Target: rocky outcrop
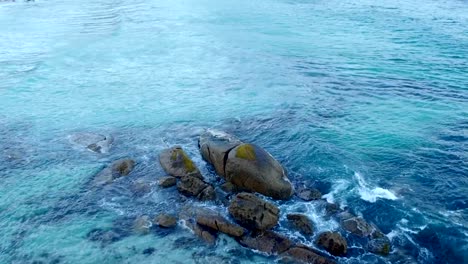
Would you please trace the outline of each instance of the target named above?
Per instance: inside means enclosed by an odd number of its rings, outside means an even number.
[[[325,232],[320,234],[316,242],[317,245],[323,248],[331,254],[337,256],[341,256],[346,254],[347,252],[347,241],[342,237],[340,233],[336,232]]]
[[[179,192],[187,196],[191,196],[196,197],[200,200],[206,201],[209,200],[215,200],[216,196],[214,189],[211,185],[205,182],[199,178],[191,176],[186,176],[181,178],[177,184],[177,188]]]
[[[238,194],[232,199],[231,203],[228,208],[229,212],[238,223],[247,228],[257,230],[265,230],[273,227],[278,223],[279,215],[279,209],[274,205],[259,198],[253,194],[244,192]]]
[[[165,214],[160,214],[155,218],[154,223],[159,226],[165,228],[169,228],[173,227],[177,225],[177,218],[171,215]]]
[[[301,232],[302,234],[307,235],[312,235],[313,233],[313,224],[311,220],[306,216],[302,214],[288,214],[287,217],[288,220],[292,226],[294,228]]]
[[[170,148],[164,150],[160,153],[159,160],[162,167],[166,172],[168,174],[175,177],[193,176],[201,179],[203,178],[199,170],[194,163],[184,151],[181,147],[178,146]]]
[[[303,263],[318,264],[335,264],[335,262],[316,253],[315,250],[306,246],[299,245],[291,248],[282,254],[282,256],[286,257],[288,259],[299,261]]]
[[[215,244],[217,236],[217,232],[212,229],[203,226],[198,224],[198,223],[191,221],[186,221],[186,226],[192,230],[194,234],[202,240],[211,245]]]
[[[166,176],[159,179],[158,184],[160,186],[164,188],[172,187],[172,186],[176,185],[177,181],[178,180],[174,177],[170,176]]]
[[[133,170],[135,165],[135,161],[127,158],[128,159],[123,159],[115,161],[111,165],[107,167],[102,171],[98,174],[96,176],[93,181],[93,185],[97,186],[101,186],[107,184],[108,184],[121,177],[129,175],[132,170]]]
[[[270,154],[263,149],[253,144],[241,144],[230,151],[226,162],[225,171],[225,176],[226,180],[241,188],[254,192],[257,192],[275,199],[289,199],[293,193],[292,185],[288,179],[285,171],[279,162],[274,159]]]
[[[246,247],[256,250],[269,254],[274,254],[272,255],[280,254],[284,252],[290,248],[293,244],[291,240],[285,236],[279,234],[275,232],[269,231],[264,231],[260,232],[254,232],[253,234],[244,236],[239,240],[240,244]]]
[[[217,173],[227,181],[246,191],[257,192],[276,199],[289,199],[293,193],[293,189],[284,169],[279,162],[272,157],[269,153],[260,147],[253,144],[247,144],[243,143],[238,139],[231,135],[221,132],[208,131],[201,135],[199,141],[199,145],[201,153],[204,159],[214,166]]]
[[[74,145],[80,148],[83,148],[96,153],[105,153],[109,152],[111,146],[113,141],[113,137],[94,133],[89,133],[85,132],[83,133],[76,133],[68,137],[69,141]]]
[[[232,135],[219,131],[209,130],[204,133],[200,135],[199,142],[199,147],[203,158],[211,164],[213,165],[217,174],[223,177],[225,176],[225,165],[227,158],[228,153],[235,147],[243,143],[238,139]]]
[[[247,233],[245,229],[236,224],[232,223],[220,215],[214,212],[205,213],[199,214],[196,218],[196,222],[200,225],[211,228],[212,229],[226,234],[233,237],[240,237]]]

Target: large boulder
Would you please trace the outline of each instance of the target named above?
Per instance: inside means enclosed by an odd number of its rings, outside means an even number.
[[[286,237],[277,233],[270,231],[264,231],[262,232],[254,233],[250,235],[243,236],[239,241],[240,244],[246,247],[263,252],[267,254],[280,254],[286,251],[292,246],[293,242]]]
[[[196,222],[200,225],[211,228],[212,229],[226,234],[233,237],[240,237],[246,233],[246,230],[238,225],[231,222],[222,216],[214,212],[210,212],[206,213],[200,213],[196,218]]]
[[[159,160],[162,167],[169,175],[176,177],[192,176],[194,177],[203,178],[199,170],[194,163],[180,146],[174,146],[176,147],[169,148],[164,150],[160,153]]]
[[[121,177],[129,175],[132,170],[133,170],[135,165],[135,161],[131,159],[125,158],[127,159],[122,159],[115,161],[109,166],[96,175],[93,181],[93,185],[98,186],[100,186],[108,184]]]
[[[214,230],[198,224],[198,223],[189,220],[185,222],[186,226],[191,229],[196,236],[207,243],[211,245],[215,244],[217,236],[217,232]]]
[[[225,176],[226,180],[246,190],[257,192],[275,199],[289,199],[293,193],[292,185],[288,179],[285,171],[279,162],[272,157],[269,153],[260,147],[252,144],[241,144],[230,151],[227,158],[225,169]]]
[[[288,220],[292,226],[303,234],[306,235],[312,235],[313,233],[313,224],[311,220],[305,215],[301,214],[288,214],[287,217]]]
[[[236,195],[232,200],[228,208],[229,212],[237,222],[246,227],[250,229],[265,230],[273,227],[278,223],[279,215],[279,209],[274,205],[259,198],[253,194],[244,192]]]
[[[203,158],[208,162],[213,165],[217,174],[224,177],[225,173],[225,166],[227,158],[228,153],[235,147],[243,143],[240,140],[233,136],[229,134],[219,131],[209,130],[204,133],[200,135],[199,142],[199,147]]]
[[[331,254],[337,256],[341,256],[346,254],[347,252],[347,241],[342,237],[340,233],[336,232],[332,232],[328,231],[320,234],[316,242],[316,244],[323,248]]]
[[[315,250],[306,246],[300,245],[291,248],[282,254],[284,257],[291,258],[298,261],[305,263],[316,264],[332,264],[336,263],[334,261],[327,258],[318,254]]]
[[[192,196],[196,197],[201,200],[214,200],[216,196],[214,189],[211,185],[205,182],[199,178],[192,176],[186,176],[181,178],[177,184],[177,188],[179,192],[185,195],[190,197]]]
[[[83,148],[96,153],[107,153],[112,145],[113,139],[111,136],[109,136],[93,133],[89,133],[85,132],[83,133],[76,133],[68,137],[69,141],[74,145],[79,148]]]

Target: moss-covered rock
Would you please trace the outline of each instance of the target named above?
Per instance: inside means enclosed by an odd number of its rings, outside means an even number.
[[[268,152],[256,145],[252,144],[241,144],[230,151],[226,160],[225,173],[226,180],[243,189],[254,192],[257,192],[275,199],[281,199],[285,200],[290,198],[293,193],[293,189],[284,169],[279,162],[272,157]]]
[[[169,148],[162,151],[159,157],[159,160],[162,167],[169,175],[176,177],[182,177],[190,175],[195,177],[202,178],[200,172],[194,163],[185,152],[181,147],[177,146],[175,147]]]

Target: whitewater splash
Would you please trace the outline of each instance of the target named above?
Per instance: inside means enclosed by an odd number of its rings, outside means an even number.
[[[398,200],[397,196],[390,191],[386,189],[379,187],[374,187],[374,188],[367,183],[363,177],[359,172],[354,172],[354,176],[357,181],[358,185],[357,189],[360,196],[363,200],[373,203],[379,198],[391,200]]]

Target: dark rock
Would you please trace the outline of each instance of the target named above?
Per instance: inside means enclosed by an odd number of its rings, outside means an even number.
[[[346,239],[342,237],[340,233],[336,232],[325,232],[320,234],[316,242],[316,244],[323,248],[331,254],[337,256],[341,256],[346,254],[347,252],[347,244]]]
[[[217,174],[224,177],[225,173],[225,165],[229,151],[242,143],[240,140],[233,136],[226,133],[219,131],[209,130],[204,133],[200,135],[199,142],[199,147],[203,158],[208,162],[213,165]]]
[[[245,234],[246,230],[236,224],[232,223],[220,215],[213,212],[211,213],[204,214],[197,216],[196,221],[199,225],[205,226],[218,231],[234,237],[239,237]]]
[[[111,136],[106,136],[98,134],[92,133],[88,133],[77,133],[69,136],[69,141],[74,145],[88,150],[97,153],[107,153],[110,149],[113,139]]]
[[[318,254],[311,248],[304,246],[297,246],[291,248],[285,252],[284,251],[283,256],[292,258],[292,259],[300,261],[304,263],[317,264],[334,264],[335,262],[329,259]]]
[[[134,222],[133,225],[133,229],[135,233],[145,235],[143,234],[148,234],[152,225],[152,224],[149,217],[150,216],[145,215],[138,217],[137,217]]]
[[[160,154],[159,159],[161,165],[164,170],[170,175],[176,177],[193,176],[201,179],[203,178],[195,164],[193,162],[184,151],[181,147],[176,146],[168,149],[163,150]]]
[[[232,200],[230,205],[228,209],[230,213],[237,222],[246,227],[250,229],[266,230],[274,226],[278,223],[279,215],[279,209],[274,205],[259,198],[255,195],[250,193],[238,193]]]
[[[320,191],[316,189],[310,188],[312,189],[305,188],[307,189],[302,189],[297,192],[296,195],[301,199],[305,201],[308,201],[317,200],[321,199],[322,195]]]
[[[223,184],[219,187],[225,192],[228,193],[236,193],[240,191],[242,191],[239,187],[235,185],[230,182],[227,182]]]
[[[153,247],[149,247],[149,248],[144,249],[142,253],[142,254],[147,255],[151,255],[157,250]]]
[[[159,178],[158,185],[164,188],[167,188],[176,185],[177,181],[178,180],[174,177],[170,176],[166,176],[166,177]]]
[[[155,218],[154,223],[159,226],[166,228],[170,228],[176,226],[177,224],[177,218],[171,215],[165,214],[160,214]]]
[[[199,200],[204,201],[211,201],[216,199],[216,193],[214,189],[211,185],[209,185],[201,191],[197,197]]]
[[[387,238],[389,237],[383,236],[385,237],[379,238],[371,239],[368,243],[367,247],[370,252],[381,255],[385,256],[389,254],[391,250],[391,244],[389,239]]]
[[[129,175],[129,174],[133,169],[135,165],[135,161],[131,159],[121,159],[114,162],[108,167],[103,170],[98,174],[95,177],[93,181],[93,185],[97,186],[101,186],[107,184],[108,184],[121,177]]]
[[[291,240],[284,236],[274,232],[270,231],[263,231],[255,234],[243,236],[239,241],[240,244],[246,247],[263,252],[269,254],[279,254],[289,249],[293,244]]]
[[[305,235],[312,235],[313,233],[313,224],[311,220],[305,215],[301,214],[289,214],[288,213],[287,218],[293,227]]]
[[[203,190],[209,186],[209,185],[199,178],[191,176],[186,176],[181,178],[179,182],[177,184],[177,188],[179,192],[187,196],[198,196]]]
[[[344,229],[349,232],[355,235],[362,237],[366,237],[373,233],[374,229],[375,230],[373,226],[368,223],[363,219],[360,217],[350,217],[352,218],[345,219],[341,221],[341,224]]]
[[[293,193],[293,189],[284,169],[279,162],[272,157],[267,151],[253,144],[241,144],[230,151],[226,162],[225,171],[225,179],[237,186],[250,191],[257,192],[275,199],[289,199]]]
[[[341,211],[342,211],[338,204],[333,203],[329,203],[327,202],[325,206],[326,214],[329,216],[335,215],[335,214],[340,212]]]

